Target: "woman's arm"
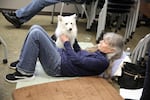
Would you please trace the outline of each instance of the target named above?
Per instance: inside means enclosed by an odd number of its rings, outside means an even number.
[[[109,63],[108,62],[107,58],[105,57],[101,54],[99,54],[99,56],[95,54],[97,56],[93,57],[92,56],[94,55],[91,55],[91,58],[90,56],[86,57],[81,56],[77,55],[73,49],[72,50],[71,45],[69,41],[68,41],[64,43],[64,46],[68,57],[71,61],[72,63],[78,67],[81,67],[85,69],[90,70],[96,71],[99,70],[103,70],[107,68]]]
[[[92,57],[88,56],[90,57],[85,57],[77,55],[77,54],[72,48],[68,38],[67,37],[67,36],[62,35],[61,38],[64,43],[65,50],[69,59],[70,59],[72,63],[78,67],[81,67],[88,70],[92,70],[96,71],[98,70],[102,70],[108,67],[108,63],[109,64],[106,58],[107,57],[105,57],[101,54],[99,54],[99,56],[95,54],[97,57]]]

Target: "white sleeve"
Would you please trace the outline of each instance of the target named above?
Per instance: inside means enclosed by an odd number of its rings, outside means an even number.
[[[122,72],[123,62],[131,62],[131,58],[130,60],[129,56],[126,55],[124,51],[122,55],[119,59],[118,59],[113,62],[112,67],[112,71],[111,76],[121,76]]]

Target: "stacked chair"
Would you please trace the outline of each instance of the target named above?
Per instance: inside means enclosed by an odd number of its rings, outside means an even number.
[[[73,4],[75,7],[77,11],[77,12],[79,16],[79,12],[80,12],[77,5],[81,5],[82,11],[81,10],[81,15],[83,15],[85,13],[87,20],[88,23],[90,19],[89,20],[89,15],[87,11],[86,6],[87,1],[89,2],[91,1],[86,0],[74,0],[71,2],[64,1],[63,3],[63,0],[61,2],[61,6],[60,15],[64,14],[63,13],[63,9],[66,3],[67,4]],[[55,5],[54,4],[52,14],[52,18],[51,22],[53,25],[54,15],[55,9]],[[88,27],[88,24],[87,25]]]
[[[141,39],[133,50],[131,54],[131,58],[132,62],[136,64],[136,63],[141,62],[144,60],[145,60],[146,55],[148,54],[148,50],[146,49],[148,49],[150,45],[149,46],[150,42],[150,33],[148,34],[143,38]]]
[[[8,62],[7,57],[8,57],[8,53],[7,46],[4,40],[0,37],[0,46],[1,44],[4,48],[4,56],[3,63],[6,64]]]
[[[140,0],[105,0],[105,2],[101,9],[100,13],[99,11],[98,25],[97,29],[96,40],[98,40],[101,36],[102,38],[102,36],[105,31],[105,27],[107,18],[108,18],[107,16],[108,14],[112,15],[109,17],[113,18],[113,16],[118,16],[117,24],[117,28],[116,31],[117,31],[122,23],[123,23],[124,19],[127,19],[126,26],[125,34],[124,37],[124,41],[126,42],[130,41],[129,40],[132,36],[135,31],[136,25],[137,23],[139,10]],[[101,0],[98,1],[101,2]],[[125,17],[126,16],[128,17]]]
[[[87,26],[86,29],[89,30],[90,30],[94,21],[95,20],[97,11],[98,3],[101,2],[102,6],[104,4],[104,0],[91,0],[90,5],[90,7],[87,14],[88,16],[87,22]]]
[[[100,2],[103,4],[104,2],[104,0],[102,2],[100,1],[102,0],[74,0],[71,2],[65,2],[67,1],[63,2],[62,0],[61,5],[60,15],[64,14],[63,13],[63,9],[65,5],[72,4],[74,5],[78,15],[79,15],[80,12],[81,14],[81,18],[82,18],[84,14],[85,14],[85,15],[87,19],[87,21],[86,30],[90,30],[94,21],[96,16],[98,3]],[[54,14],[55,10],[55,6],[54,4],[52,14],[52,18],[51,22],[53,25]],[[77,5],[80,5],[82,9],[81,12]]]

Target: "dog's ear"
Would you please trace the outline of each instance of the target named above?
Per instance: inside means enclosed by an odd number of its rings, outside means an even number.
[[[77,15],[75,14],[73,14],[72,17],[76,19],[77,19]]]
[[[58,21],[62,21],[62,17],[64,16],[58,15]]]

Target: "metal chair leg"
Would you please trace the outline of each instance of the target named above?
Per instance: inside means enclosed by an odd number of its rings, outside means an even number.
[[[8,55],[7,46],[4,40],[0,37],[0,44],[2,44],[4,48],[4,56],[3,63],[6,64],[8,62],[7,57],[8,59]]]
[[[52,13],[51,18],[52,16],[51,23],[52,25],[54,22],[54,16],[55,8],[55,4],[54,4]]]

